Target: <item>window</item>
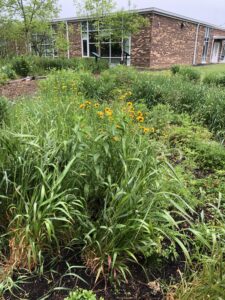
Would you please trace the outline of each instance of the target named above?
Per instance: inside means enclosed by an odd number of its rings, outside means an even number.
[[[42,56],[47,57],[54,57],[58,56],[57,50],[55,46],[55,33],[54,35],[53,31],[51,35],[37,34],[32,34],[31,43],[30,47],[33,54]]]
[[[84,21],[84,23],[83,21],[81,25],[82,31],[82,55],[83,57],[87,57],[89,56],[88,41],[89,43],[88,38],[88,22]]]
[[[122,53],[126,59],[128,64],[130,63],[130,57],[126,58],[125,52],[130,54],[130,50],[131,40],[127,39],[122,42],[122,40],[118,41],[118,38],[115,40],[109,29],[104,28],[100,31],[97,30],[92,21],[84,21],[81,26],[82,36],[82,56],[87,57],[94,56],[93,52],[98,54],[104,59],[108,59],[111,64],[117,64],[121,62]],[[98,43],[98,35],[101,34],[101,43]]]
[[[202,59],[202,63],[206,63],[207,59],[208,50],[209,46],[210,34],[210,28],[206,27],[205,31],[205,35],[203,48]]]
[[[225,44],[223,44],[221,54],[220,60],[224,62],[225,60]]]

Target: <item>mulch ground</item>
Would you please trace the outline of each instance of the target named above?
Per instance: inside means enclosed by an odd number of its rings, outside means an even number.
[[[38,81],[36,80],[28,80],[30,81],[22,80],[16,80],[14,81],[10,81],[12,82],[5,84],[7,85],[0,86],[0,98],[1,96],[5,97],[10,100],[15,100],[21,98],[25,96],[32,96],[37,92],[38,86]]]
[[[115,288],[108,282],[101,280],[96,284],[95,281],[95,276],[83,267],[77,267],[82,265],[82,261],[74,255],[72,257],[70,252],[69,257],[65,256],[61,257],[61,260],[57,262],[54,269],[54,273],[51,274],[46,270],[45,276],[37,277],[28,275],[26,282],[19,284],[20,289],[14,289],[12,294],[7,293],[3,296],[5,300],[15,300],[19,299],[30,300],[38,300],[42,299],[55,300],[64,300],[68,295],[70,290],[74,290],[77,288],[81,288],[93,290],[97,296],[98,300],[101,296],[105,300],[153,300],[174,299],[172,295],[165,295],[160,284],[161,280],[169,282],[172,278],[177,281],[179,276],[177,270],[183,270],[184,266],[183,262],[177,263],[168,263],[162,265],[158,270],[154,270],[154,262],[150,263],[144,272],[141,266],[136,264],[130,265],[130,269],[132,274],[132,278],[128,278],[128,281],[121,284]],[[76,267],[72,267],[69,272],[67,263],[71,266],[78,266]]]

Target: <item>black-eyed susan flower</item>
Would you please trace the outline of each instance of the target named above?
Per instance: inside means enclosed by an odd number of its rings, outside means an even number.
[[[136,119],[138,122],[143,123],[144,121],[144,117],[142,116],[138,116]]]

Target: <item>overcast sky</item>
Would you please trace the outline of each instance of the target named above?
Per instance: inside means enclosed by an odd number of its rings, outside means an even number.
[[[144,8],[155,7],[180,14],[189,17],[197,19],[218,25],[222,25],[225,26],[225,0],[133,0],[132,3],[136,8]],[[73,0],[58,0],[62,8],[61,17],[72,17],[76,15],[75,8],[73,4]],[[117,0],[118,6],[126,8],[128,0]]]

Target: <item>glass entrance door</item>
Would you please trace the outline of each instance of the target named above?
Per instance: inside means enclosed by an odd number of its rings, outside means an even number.
[[[218,63],[219,60],[220,48],[221,43],[219,42],[214,42],[212,55],[211,62],[214,63]]]

